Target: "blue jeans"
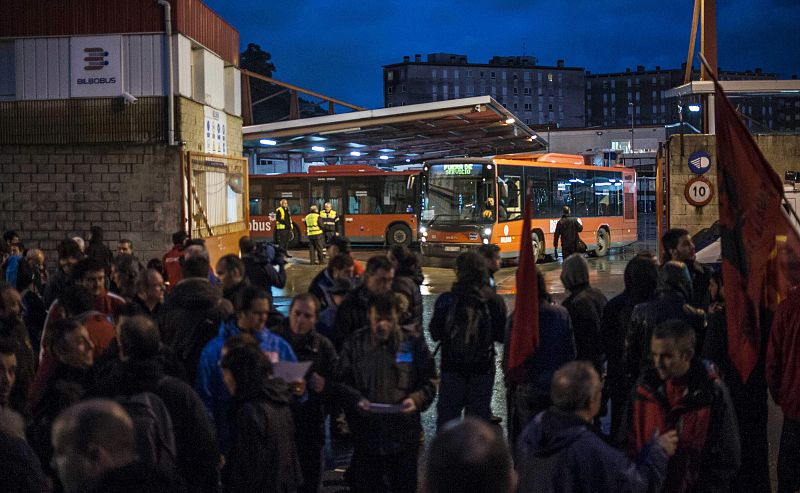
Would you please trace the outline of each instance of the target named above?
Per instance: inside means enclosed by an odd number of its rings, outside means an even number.
[[[437,407],[437,429],[441,428],[444,424],[453,419],[460,418],[463,411],[469,415],[489,421],[492,415],[491,408],[491,400],[494,382],[494,373],[482,374],[474,374],[454,372],[442,372]]]

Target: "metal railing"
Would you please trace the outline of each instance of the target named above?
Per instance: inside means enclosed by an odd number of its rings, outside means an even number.
[[[127,103],[121,98],[101,98],[13,101],[0,101],[0,144],[21,145],[85,144],[104,143],[154,143],[166,141],[166,110],[167,102],[165,97],[141,97],[134,103]]]

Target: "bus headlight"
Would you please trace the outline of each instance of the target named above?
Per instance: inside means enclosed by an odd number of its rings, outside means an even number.
[[[489,243],[489,239],[488,238],[484,238],[483,240],[483,244],[487,244]]]
[[[485,228],[483,232],[485,236],[490,236],[492,232],[492,229],[487,227],[488,228]]]
[[[420,234],[425,235],[427,235],[427,228],[425,226],[421,226],[419,230]]]
[[[425,243],[427,240],[428,239],[424,236],[423,235],[420,239],[421,244],[422,243]]]

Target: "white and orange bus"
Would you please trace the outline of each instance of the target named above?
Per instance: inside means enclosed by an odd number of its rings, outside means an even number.
[[[636,187],[635,171],[621,167],[602,167],[585,165],[583,156],[549,153],[544,154],[508,155],[484,159],[467,158],[431,160],[424,164],[421,179],[422,201],[420,219],[420,242],[423,255],[435,257],[451,257],[489,243],[499,245],[502,259],[518,258],[527,182],[532,182],[533,205],[532,240],[537,260],[553,252],[553,232],[566,204],[584,225],[580,236],[590,251],[599,256],[606,256],[609,249],[634,242],[637,238]]]
[[[295,173],[275,175],[249,175],[250,232],[254,238],[273,238],[275,227],[275,211],[281,199],[287,199],[295,228],[299,235],[294,235],[290,243],[292,249],[307,240],[304,219],[311,204],[317,204],[321,211],[325,202],[331,202],[333,208],[341,218],[339,222],[340,231],[354,243],[375,243],[393,245],[398,244],[407,245],[416,240],[419,197],[419,171],[389,172],[373,166],[363,165],[333,165],[329,166],[310,166],[307,173]]]

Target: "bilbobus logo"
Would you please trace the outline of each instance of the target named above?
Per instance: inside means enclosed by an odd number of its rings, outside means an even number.
[[[88,64],[83,68],[86,70],[101,70],[110,63],[105,58],[110,54],[102,48],[84,48],[85,56],[84,60]]]
[[[90,47],[83,50],[86,56],[82,59],[86,62],[84,69],[88,71],[92,71],[101,70],[107,66],[109,62],[106,58],[110,53],[102,48]],[[117,82],[116,77],[92,77],[88,78],[78,78],[76,82],[79,85],[104,84],[114,84]]]

